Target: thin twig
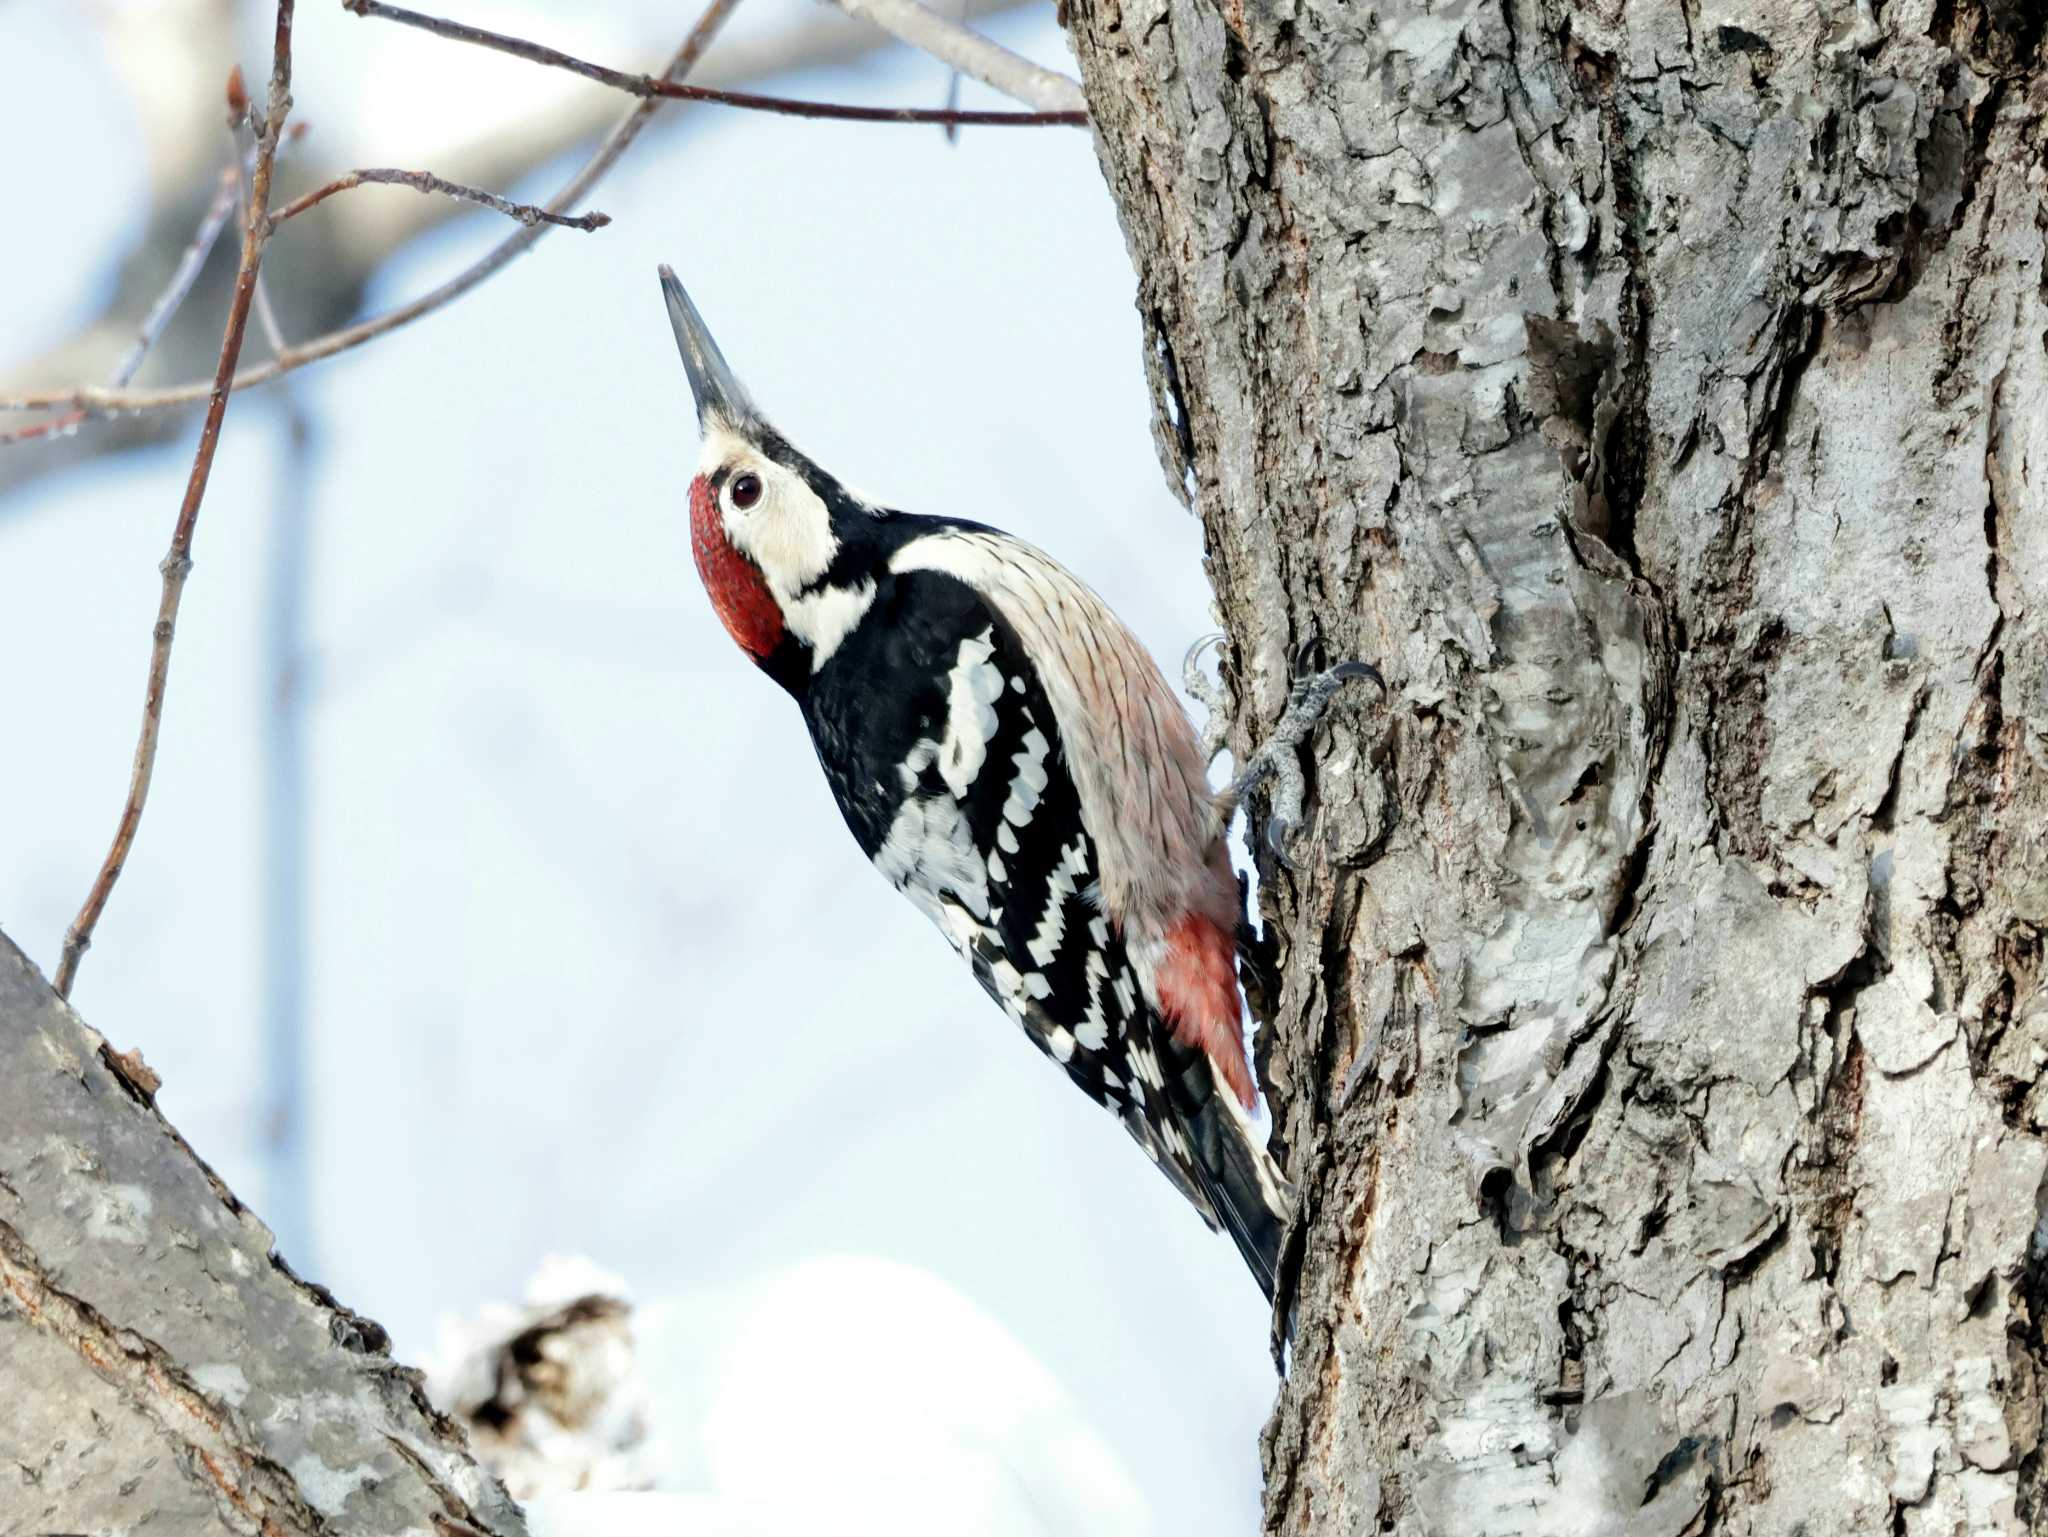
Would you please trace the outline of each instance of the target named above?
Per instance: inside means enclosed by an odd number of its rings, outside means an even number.
[[[192,566],[191,551],[198,513],[205,493],[246,328],[263,251],[270,232],[267,211],[278,140],[291,106],[291,47],[295,0],[277,0],[273,60],[268,102],[250,179],[240,261],[206,416],[167,555],[161,565],[162,589],[155,623],[143,714],[127,795],[114,839],[81,909],[66,934],[54,986],[59,995],[68,997],[82,958],[131,849],[147,798],[160,733],[171,651],[184,584]]]
[[[543,237],[552,226],[543,223],[520,228],[472,265],[429,292],[386,313],[290,347],[268,362],[237,374],[232,387],[237,391],[263,385],[298,369],[362,345],[441,308],[475,288]],[[170,409],[208,398],[211,383],[196,382],[154,390],[128,390],[86,386],[0,397],[0,411],[76,407],[91,416]],[[663,104],[658,96],[638,101],[617,123],[579,171],[545,207],[560,213],[581,202],[606,174]],[[739,0],[712,0],[662,73],[664,79],[692,68],[739,4]]]
[[[280,323],[270,300],[268,288],[264,275],[259,272],[255,286],[253,309],[271,354],[275,356],[285,350],[287,346]]]
[[[83,407],[74,407],[60,415],[23,427],[0,433],[0,448],[33,440],[64,435],[75,430],[87,420],[91,413]]]
[[[697,101],[802,118],[857,122],[1002,127],[1089,126],[1087,111],[1023,111],[903,107],[879,107],[813,102],[753,93],[651,81],[642,90],[638,77],[627,76],[624,81],[607,82],[635,94]]]
[[[836,0],[848,15],[867,21],[914,48],[1039,111],[1086,112],[1086,102],[1079,84],[1069,77],[1036,64],[980,34],[914,0]]]
[[[963,77],[962,73],[958,68],[949,70],[946,98],[946,106],[949,110],[957,108],[960,95],[960,83]],[[943,133],[947,143],[952,146],[958,144],[960,131],[958,125],[949,123],[943,126]]]
[[[109,382],[116,387],[125,385],[133,379],[169,322],[192,289],[219,234],[234,207],[242,168],[235,163],[222,168],[216,193],[192,239],[184,251],[170,281],[143,320],[136,339]]]
[[[246,221],[248,204],[243,193],[253,165],[256,148],[253,138],[245,150],[237,144],[232,161],[221,170],[217,190],[165,287],[146,314],[133,343],[109,379],[108,389],[117,391],[129,385],[192,290],[230,216],[239,209]],[[0,435],[0,447],[41,438],[61,436],[77,430],[93,413],[78,405],[60,416]],[[269,336],[273,354],[284,347],[260,274],[255,299],[256,312]],[[232,130],[247,120],[248,103],[237,66],[228,87]],[[303,132],[303,123],[278,143],[277,156],[281,158],[289,144]]]
[[[241,94],[239,111],[236,106],[240,77],[238,69],[230,81],[230,132],[237,142],[240,159],[246,170],[252,170],[259,126],[253,122],[245,92]],[[255,282],[252,310],[273,357],[287,346],[272,303],[265,274],[259,270]],[[281,157],[287,145],[303,135],[307,125],[302,123],[293,126],[289,134],[280,139],[278,153]],[[243,197],[240,206],[245,222],[251,217],[250,206],[246,196],[247,178],[245,174],[242,184]],[[250,130],[251,140],[246,152],[239,151],[240,132],[245,127]]]
[[[167,285],[148,311],[128,352],[110,378],[109,389],[122,389],[133,379],[178,308],[188,296],[235,204],[240,168],[232,164],[222,170],[217,191],[181,256]],[[89,413],[84,407],[74,407],[62,415],[0,435],[0,447],[40,438],[57,436],[74,429],[86,420]]]
[[[367,183],[409,186],[424,194],[438,193],[493,209],[530,227],[543,222],[589,232],[610,224],[610,216],[596,211],[572,217],[532,205],[515,203],[490,192],[452,182],[427,172],[375,167],[349,172],[291,202],[272,217],[273,225],[289,220],[334,195]]]
[[[845,121],[1023,127],[1088,125],[1089,117],[1084,109],[1022,112],[852,106],[693,86],[606,67],[531,41],[397,7],[380,0],[343,0],[344,8],[358,15],[397,22],[455,41],[494,50],[541,65],[567,70],[612,88],[640,96],[700,101],[799,117]]]

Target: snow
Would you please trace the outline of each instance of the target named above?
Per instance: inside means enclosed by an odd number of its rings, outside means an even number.
[[[714,1496],[611,1491],[557,1493],[531,1501],[524,1507],[531,1537],[787,1537],[782,1531],[733,1509]]]
[[[1092,1418],[1007,1328],[937,1277],[891,1260],[847,1255],[818,1257],[722,1290],[657,1301],[632,1310],[625,1350],[540,1346],[556,1370],[586,1388],[567,1424],[540,1413],[519,1416],[513,1455],[493,1433],[471,1434],[519,1499],[546,1513],[542,1530],[595,1530],[598,1520],[668,1521],[689,1513],[749,1531],[828,1530],[851,1537],[902,1537],[968,1531],[993,1537],[1142,1537],[1155,1529],[1147,1500]],[[574,1301],[544,1270],[523,1308],[491,1307],[473,1319],[446,1321],[428,1368],[429,1391],[444,1409],[463,1415],[508,1374],[501,1347]],[[598,1296],[617,1298],[619,1282],[597,1280]],[[648,1495],[642,1502],[587,1497],[630,1493]]]

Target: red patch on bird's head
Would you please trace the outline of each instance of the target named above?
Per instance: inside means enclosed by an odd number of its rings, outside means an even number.
[[[697,476],[690,486],[690,501],[693,556],[702,581],[716,613],[733,639],[759,663],[774,653],[784,634],[783,617],[757,565],[733,545],[726,533],[716,491],[705,477]]]

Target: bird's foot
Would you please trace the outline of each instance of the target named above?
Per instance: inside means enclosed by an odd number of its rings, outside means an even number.
[[[1205,652],[1227,640],[1227,635],[1221,631],[1202,636],[1188,649],[1183,662],[1183,685],[1188,695],[1203,705],[1207,715],[1198,736],[1205,766],[1225,750],[1225,739],[1232,711],[1226,690],[1219,680],[1212,680],[1202,667],[1201,660]]]
[[[1385,694],[1387,686],[1378,670],[1367,662],[1349,661],[1297,681],[1282,717],[1224,793],[1225,803],[1234,808],[1252,791],[1270,779],[1266,844],[1281,865],[1292,868],[1286,845],[1302,819],[1305,785],[1298,758],[1299,747],[1309,738],[1334,696],[1347,681],[1369,680]]]

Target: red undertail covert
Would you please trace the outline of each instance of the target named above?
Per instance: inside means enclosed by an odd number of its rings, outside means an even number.
[[[1166,949],[1155,978],[1161,1011],[1181,1043],[1202,1049],[1240,1102],[1249,1110],[1256,1102],[1255,1090],[1245,1061],[1233,939],[1208,917],[1189,913],[1167,930]]]

